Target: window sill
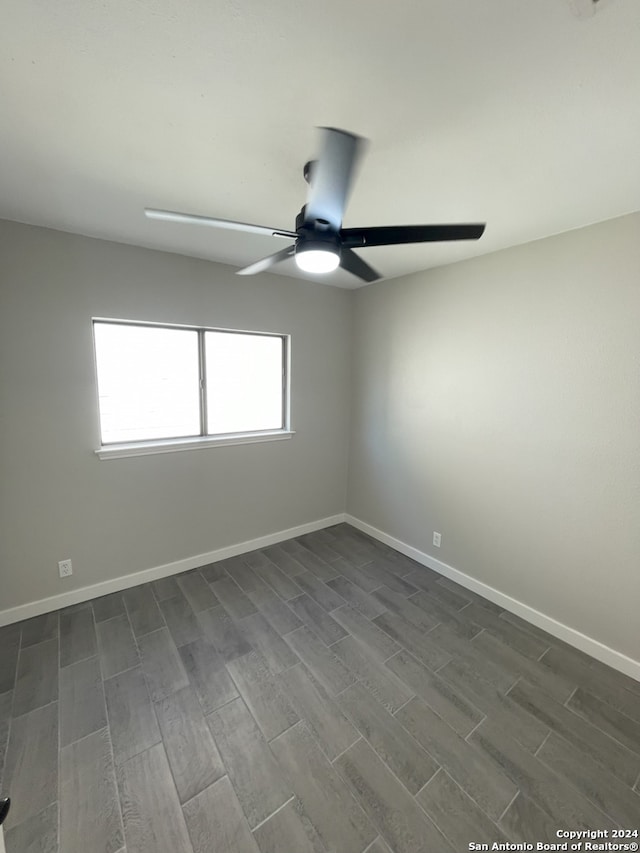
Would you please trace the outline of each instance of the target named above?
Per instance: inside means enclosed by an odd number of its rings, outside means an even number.
[[[291,438],[296,432],[289,430],[278,430],[252,433],[243,433],[180,439],[168,439],[140,442],[116,444],[103,446],[94,451],[101,461],[128,457],[170,453],[188,450],[206,449],[219,446],[248,444],[283,440]]]

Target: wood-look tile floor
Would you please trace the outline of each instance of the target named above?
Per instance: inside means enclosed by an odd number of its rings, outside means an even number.
[[[337,527],[0,629],[0,791],[14,803],[5,828],[8,853],[435,853],[468,850],[470,842],[557,842],[558,829],[636,829],[640,823],[640,684],[575,650],[476,595],[347,526]]]

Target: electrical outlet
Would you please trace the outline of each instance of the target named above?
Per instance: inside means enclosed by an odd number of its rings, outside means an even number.
[[[434,532],[433,535],[433,545],[437,547],[441,547],[441,534],[438,532]]]
[[[71,559],[67,559],[65,560],[59,561],[58,565],[59,569],[59,574],[60,578],[69,576],[73,574],[72,563]]]

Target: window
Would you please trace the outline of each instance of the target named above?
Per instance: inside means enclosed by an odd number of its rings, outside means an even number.
[[[96,452],[103,458],[257,440],[291,436],[288,421],[288,336],[284,335],[103,320],[93,320],[102,448]]]

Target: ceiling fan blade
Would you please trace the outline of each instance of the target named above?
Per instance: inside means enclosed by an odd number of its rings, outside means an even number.
[[[237,274],[242,275],[251,275],[266,271],[276,264],[293,256],[295,252],[295,244],[276,253],[266,257],[244,268],[237,270]]]
[[[367,228],[357,228],[343,229],[340,233],[343,247],[349,247],[379,246],[412,243],[480,239],[486,227],[484,223],[472,224],[415,225],[403,226],[387,226]]]
[[[194,224],[271,236],[279,236],[289,238],[294,238],[298,235],[294,232],[239,222],[171,211],[145,208],[145,215],[149,218],[159,220],[189,224]]]
[[[309,190],[305,214],[305,223],[320,220],[327,221],[336,232],[341,227],[344,211],[358,161],[364,152],[365,140],[347,132],[332,128],[321,128],[323,140],[319,159],[312,164]]]
[[[369,283],[379,280],[383,277],[371,267],[354,252],[350,249],[342,247],[340,266],[347,271]]]

